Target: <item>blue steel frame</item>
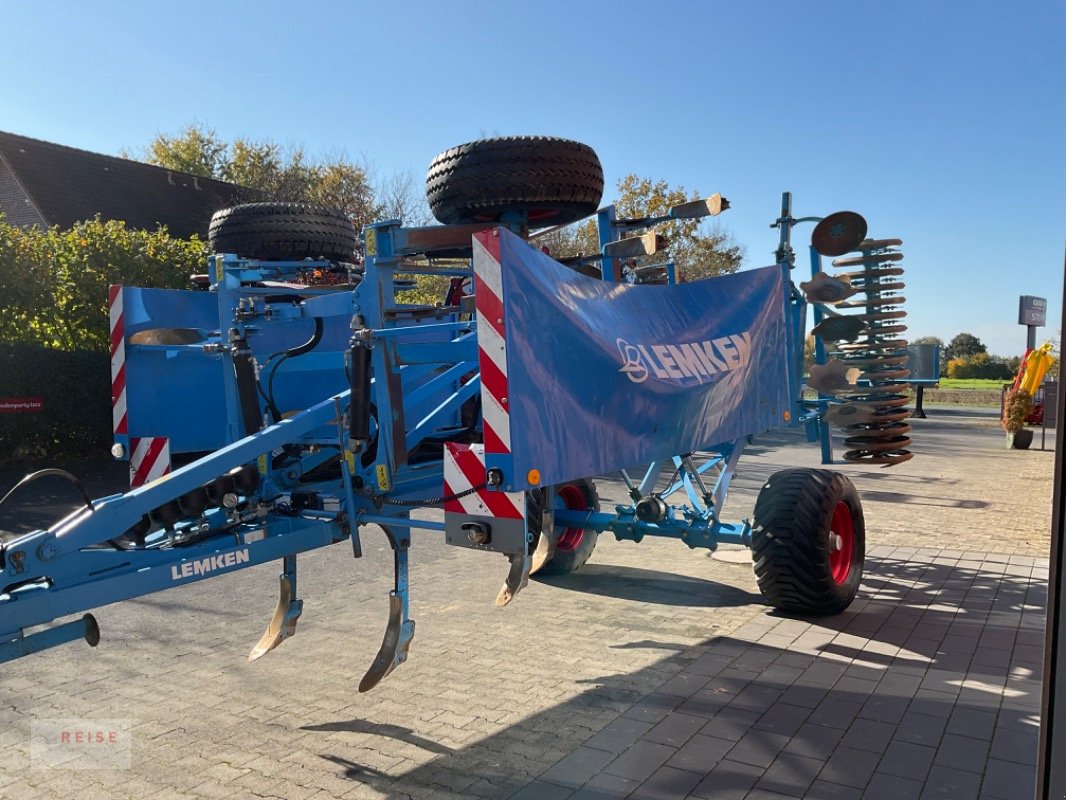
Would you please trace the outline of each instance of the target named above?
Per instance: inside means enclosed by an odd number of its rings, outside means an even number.
[[[260,655],[291,633],[302,606],[295,596],[296,554],[349,539],[356,557],[361,556],[360,526],[374,523],[384,528],[394,552],[395,582],[390,597],[390,626],[378,660],[364,681],[372,685],[405,658],[414,625],[408,618],[407,552],[412,529],[443,531],[443,523],[411,518],[411,508],[436,505],[443,484],[441,456],[415,456],[421,447],[468,433],[462,407],[480,392],[475,325],[462,307],[415,307],[397,298],[397,278],[420,274],[469,278],[470,266],[412,260],[419,254],[469,249],[470,235],[486,225],[404,228],[397,219],[370,225],[364,230],[365,273],[354,290],[300,290],[302,303],[271,307],[270,296],[285,291],[248,285],[306,269],[309,262],[261,263],[226,255],[211,257],[212,289],[217,295],[220,334],[209,346],[225,360],[226,445],[148,485],[96,501],[47,529],[16,538],[0,548],[0,662],[82,637],[94,644],[99,635],[92,616],[29,634],[26,629],[75,613],[281,558],[283,597],[274,618],[287,630],[270,640],[270,628],[257,650]],[[305,410],[243,436],[240,390],[233,372],[234,346],[276,319],[336,317],[351,322],[353,346],[370,348],[371,442],[348,441],[351,390],[325,397]],[[681,455],[651,465],[638,481],[621,471],[634,502],[610,512],[555,511],[555,526],[610,531],[619,539],[639,541],[645,536],[679,538],[690,547],[715,548],[719,542],[750,544],[750,522],[724,523],[720,515],[747,439],[723,443],[706,453]],[[141,540],[127,536],[149,513],[199,490],[219,477],[248,464],[258,465],[259,485],[224,504],[150,532]],[[807,303],[789,280],[786,313],[790,384],[800,386]],[[654,494],[664,499],[683,491],[688,503],[672,506],[658,523],[637,518],[636,500]],[[789,200],[783,204],[778,264],[787,276],[793,265]],[[613,206],[598,213],[602,246],[621,237],[627,226],[616,223]],[[802,402],[797,390],[789,424],[816,422],[819,408]],[[305,479],[314,469],[339,463],[340,478]],[[603,257],[603,276],[608,280],[621,278],[613,259]],[[518,233],[525,229],[525,220],[519,214],[503,222]],[[673,473],[664,490],[654,488],[664,470]]]

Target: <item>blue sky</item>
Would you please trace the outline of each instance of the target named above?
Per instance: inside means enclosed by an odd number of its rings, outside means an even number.
[[[599,152],[607,179],[606,203],[618,178],[633,173],[728,197],[734,206],[721,220],[747,251],[746,267],[769,263],[777,240],[768,225],[777,215],[782,190],[793,192],[797,217],[853,209],[868,217],[871,235],[904,239],[910,337],[972,332],[996,354],[1020,354],[1026,330],[1017,324],[1018,295],[1045,296],[1049,302],[1046,338],[1060,332],[1066,212],[1066,5],[1059,0],[1023,2],[711,2],[466,2],[194,2],[9,3],[5,7],[0,129],[105,153],[141,148],[154,137],[199,121],[228,139],[241,136],[301,145],[312,155],[366,158],[382,176],[411,171],[420,181],[432,156],[452,145],[491,135],[548,134],[583,140]]]

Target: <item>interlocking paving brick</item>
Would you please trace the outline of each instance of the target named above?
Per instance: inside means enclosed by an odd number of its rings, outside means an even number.
[[[781,696],[779,702],[813,709],[821,703],[829,692],[829,688],[792,684]]]
[[[769,766],[788,742],[789,736],[758,730],[752,730],[745,734],[728,754],[729,760],[765,768]]]
[[[946,721],[944,717],[911,711],[907,711],[900,723],[896,728],[894,736],[898,740],[922,745],[935,746],[941,741],[946,725]]]
[[[848,728],[852,723],[864,706],[864,701],[840,698],[831,692],[819,705],[807,720],[811,724],[844,729]]]
[[[979,773],[984,770],[989,751],[989,741],[982,739],[978,739],[961,736],[951,733],[946,733],[938,747],[935,762],[942,766]]]
[[[699,773],[705,773],[725,757],[728,752],[735,746],[736,742],[712,736],[696,734],[687,741],[667,762],[668,766]]]
[[[926,689],[919,689],[915,696],[908,705],[907,712],[911,712],[949,719],[953,711],[957,695],[949,692]]]
[[[977,800],[981,789],[982,775],[975,773],[934,764],[928,775],[923,792],[923,800]]]
[[[637,781],[643,781],[662,765],[676,752],[674,748],[648,741],[637,741],[614,760],[607,765],[605,771],[611,774]]]
[[[692,797],[708,800],[743,800],[755,785],[764,772],[762,768],[743,763],[731,761],[727,759],[718,764],[690,793]]]
[[[1014,800],[1018,798],[1028,798],[1034,796],[1036,780],[1035,770],[1028,766],[996,759],[989,759],[982,788],[982,795],[999,800]]]
[[[919,800],[923,786],[923,780],[916,780],[900,777],[895,775],[876,772],[870,781],[863,794],[863,800]]]
[[[937,752],[936,748],[899,741],[893,741],[886,750],[877,770],[882,773],[899,777],[916,779],[920,782],[924,780]]]
[[[573,795],[573,789],[537,780],[528,784],[516,793],[509,796],[511,800],[565,800]]]
[[[622,800],[629,797],[632,792],[639,786],[639,782],[606,773],[600,773],[593,778],[584,786],[571,796],[569,800]]]
[[[643,736],[646,740],[676,747],[680,747],[705,725],[707,721],[705,717],[677,712],[673,712]]]
[[[826,761],[844,736],[845,730],[813,725],[808,723],[801,727],[785,747],[785,752],[791,753],[819,760]]]
[[[856,719],[847,730],[844,736],[848,746],[876,753],[884,753],[897,729],[895,725],[887,723],[864,719]]]
[[[946,729],[947,733],[981,739],[990,740],[995,727],[997,716],[996,712],[992,711],[959,705],[952,710]]]
[[[809,758],[789,753],[782,753],[773,762],[756,784],[756,788],[793,796],[801,796],[813,782],[825,764],[823,760]]]
[[[539,776],[540,780],[577,788],[585,784],[615,758],[615,754],[606,751],[583,746],[578,748],[567,755]]]
[[[729,708],[723,710],[710,719],[702,729],[700,733],[737,742],[750,730],[760,718],[760,713],[742,709]]]
[[[629,747],[645,733],[654,726],[650,723],[622,717],[610,723],[586,742],[587,746],[617,754]]]
[[[812,784],[805,796],[805,800],[860,800],[863,793],[861,789],[843,785],[819,779]]]
[[[997,728],[991,745],[990,756],[998,760],[1007,761],[1028,765],[1035,768],[1037,764],[1039,729],[1031,724],[1020,728],[1012,729],[1005,726]]]
[[[770,706],[754,725],[755,729],[766,730],[791,736],[800,728],[811,714],[811,709],[802,706],[792,705],[782,702],[778,702]]]
[[[665,765],[657,770],[630,795],[631,800],[674,800],[685,797],[700,783],[704,776],[703,772],[692,772]]]
[[[859,713],[861,717],[868,719],[896,724],[900,723],[910,704],[910,699],[906,697],[899,697],[888,695],[875,695],[865,703]]]
[[[856,749],[848,746],[838,746],[833,752],[819,776],[823,780],[857,788],[864,788],[872,777],[882,755]]]

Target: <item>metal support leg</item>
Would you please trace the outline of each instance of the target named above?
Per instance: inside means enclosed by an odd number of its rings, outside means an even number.
[[[924,390],[924,386],[920,384],[916,386],[916,398],[915,407],[911,416],[914,418],[926,419],[926,414],[923,408]]]

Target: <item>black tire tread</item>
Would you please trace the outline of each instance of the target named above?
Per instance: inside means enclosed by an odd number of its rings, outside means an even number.
[[[798,468],[777,472],[764,484],[756,503],[752,536],[752,552],[758,585],[765,599],[777,609],[808,615],[830,615],[843,611],[854,599],[861,577],[864,559],[865,529],[863,514],[856,490],[847,476],[828,470]],[[855,536],[855,555],[848,581],[841,587],[832,579],[829,566],[828,531],[834,508],[840,500],[846,502],[851,510]]]
[[[556,551],[550,559],[537,571],[537,575],[561,575],[573,572],[581,568],[588,560],[595,549],[598,537],[598,532],[586,529],[581,544],[575,551],[563,552]],[[579,479],[569,483],[578,484],[585,495],[589,510],[598,511],[600,507],[600,503],[597,490],[594,483],[589,479]],[[540,535],[539,520],[539,512],[535,512],[537,517],[535,522],[531,520],[531,529],[535,533],[533,546],[536,547],[536,537]]]
[[[262,202],[239,205],[219,210],[211,218],[208,239],[212,253],[233,253],[246,258],[266,260],[296,260],[306,258],[320,258],[332,261],[353,262],[359,234],[344,210],[298,202]]]
[[[540,136],[516,136],[479,140],[454,147],[441,153],[431,162],[426,179],[427,200],[435,217],[444,225],[495,220],[508,211],[529,213],[531,227],[569,223],[583,218],[597,211],[603,192],[603,172],[599,159],[591,147],[572,140]]]

